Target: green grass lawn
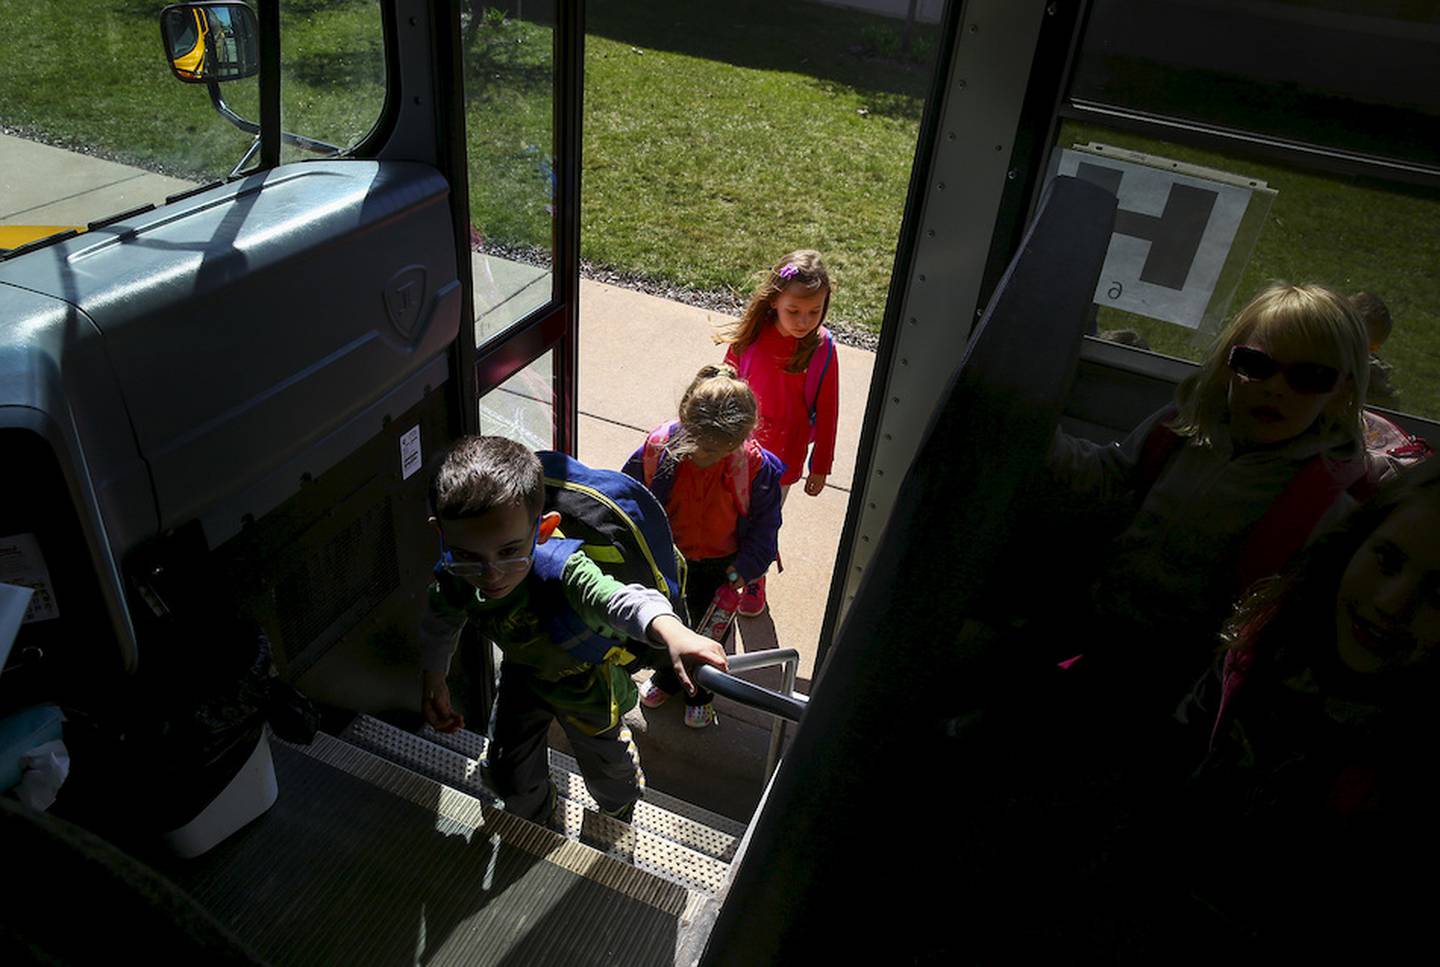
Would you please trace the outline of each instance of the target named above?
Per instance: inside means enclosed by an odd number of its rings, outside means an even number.
[[[199,181],[226,176],[248,147],[252,138],[220,119],[211,106],[203,85],[185,85],[172,77],[161,44],[158,14],[165,4],[151,0],[97,0],[79,4],[66,0],[0,0],[0,123],[62,147],[92,151],[123,162]],[[361,139],[378,118],[384,98],[384,66],[378,7],[373,0],[301,0],[282,5],[285,39],[282,112],[285,129],[344,146]],[[258,85],[254,78],[223,85],[224,97],[241,116],[257,119]],[[286,160],[302,156],[298,150],[286,148]]]
[[[826,254],[836,282],[833,317],[874,331],[880,324],[923,100],[935,29],[919,24],[908,57],[900,57],[900,23],[835,7],[732,0],[666,13],[641,0],[600,0],[588,6],[582,252],[595,263],[669,284],[744,296],[752,275],[792,247],[816,247]],[[213,114],[203,88],[175,82],[162,58],[157,15],[163,4],[149,0],[0,0],[0,123],[42,140],[199,181],[225,176],[250,140]],[[549,248],[552,54],[550,28],[492,12],[466,28],[467,125],[472,223],[481,235],[504,246]],[[375,0],[291,0],[283,5],[285,129],[345,146],[358,141],[381,111],[383,61]],[[256,82],[226,84],[225,95],[240,113],[255,118]],[[285,160],[304,156],[287,147]]]
[[[753,275],[791,248],[812,247],[824,252],[836,281],[833,316],[873,331],[881,320],[929,72],[925,65],[899,57],[899,23],[835,8],[734,0],[659,16],[654,5],[630,0],[592,3],[587,14],[581,253],[595,263],[674,285],[745,296]],[[503,242],[548,246],[548,160],[550,56],[548,29],[527,22],[492,18],[471,29],[467,65],[472,219],[482,236]],[[919,27],[911,55],[924,58],[933,50],[934,28]]]
[[[595,260],[700,289],[748,293],[751,277],[791,248],[820,249],[835,278],[834,317],[875,331],[881,322],[929,69],[865,57],[851,49],[895,50],[900,24],[835,8],[745,0],[687,9],[684,18],[655,17],[653,4],[607,0],[592,6],[588,24],[582,227],[585,254]],[[933,31],[923,30],[922,42],[933,45]]]
[[[592,262],[667,284],[744,296],[754,273],[791,247],[815,247],[825,253],[836,280],[833,318],[873,331],[880,325],[935,39],[934,28],[919,27],[909,59],[899,56],[900,23],[834,7],[763,0],[726,0],[671,9],[640,0],[595,0],[588,8],[583,159],[582,254]],[[0,123],[30,137],[199,181],[224,176],[250,140],[213,114],[203,88],[175,82],[161,56],[157,3],[150,0],[0,0]],[[1440,193],[1317,175],[1079,125],[1066,125],[1060,143],[1096,141],[1265,179],[1279,193],[1237,292],[1237,304],[1270,278],[1324,281],[1348,291],[1371,289],[1389,301],[1397,327],[1383,354],[1394,363],[1404,410],[1440,417]],[[492,13],[466,27],[467,126],[472,224],[485,238],[512,248],[549,247],[552,57],[550,28]],[[284,5],[284,121],[286,129],[346,146],[360,140],[382,111],[383,59],[375,0],[289,0]],[[1103,310],[1102,326],[1139,328],[1158,350],[1194,359],[1200,350],[1182,329]],[[254,80],[225,86],[226,95],[243,115],[255,116]]]

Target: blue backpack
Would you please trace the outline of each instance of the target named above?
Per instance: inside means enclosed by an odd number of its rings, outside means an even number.
[[[590,468],[563,453],[545,450],[538,453],[545,481],[545,511],[559,511],[562,520],[554,536],[536,548],[534,571],[548,586],[557,587],[565,563],[576,550],[582,551],[607,574],[626,584],[639,584],[664,593],[682,622],[686,620],[684,599],[685,561],[674,544],[666,513],[654,496],[639,482],[619,471]],[[625,666],[635,661],[637,656],[610,632],[588,626],[569,606],[548,608],[548,634],[557,645],[579,659],[596,664],[608,662]]]

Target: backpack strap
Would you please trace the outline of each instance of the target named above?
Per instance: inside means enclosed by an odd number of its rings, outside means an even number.
[[[1221,682],[1221,693],[1210,735],[1208,748],[1212,753],[1218,748],[1224,733],[1228,731],[1234,716],[1236,697],[1243,691],[1250,676],[1255,659],[1253,646],[1250,642],[1257,625],[1252,625],[1241,631],[1241,640],[1247,642],[1244,646],[1227,650],[1222,661]]]
[[[746,452],[748,446],[742,446],[731,453],[727,458],[725,473],[729,480],[738,511],[741,516],[748,516],[751,477],[749,470],[749,463]]]
[[[569,605],[559,587],[566,562],[578,551],[583,553],[588,550],[581,540],[553,537],[544,543],[536,546],[533,567],[533,574],[542,582],[543,605],[536,608],[552,643],[577,659],[598,665],[609,661],[624,665],[636,657],[625,648],[625,642],[604,635],[585,623]]]
[[[581,550],[583,542],[579,540],[554,536],[544,542],[536,545],[532,568],[535,575],[542,581],[557,581],[561,578],[565,564],[574,553]]]
[[[744,444],[736,450],[727,458],[728,462],[725,473],[729,481],[739,514],[748,518],[750,505],[751,485],[764,463],[764,457],[760,445],[752,438],[747,438]]]
[[[678,421],[671,421],[653,430],[647,437],[642,452],[643,483],[649,488],[652,484],[660,469],[662,463],[667,457],[667,445],[678,425]]]
[[[740,379],[748,381],[749,376],[757,349],[757,340],[752,340],[738,357],[737,364],[737,375]]]
[[[804,392],[808,411],[809,423],[812,428],[816,424],[818,400],[824,380],[835,352],[833,336],[825,326],[819,328],[820,336],[820,345],[815,354],[824,354],[820,368],[816,369],[814,354],[807,366]]]
[[[1303,548],[1315,527],[1340,496],[1366,477],[1366,462],[1362,459],[1336,461],[1317,454],[1298,471],[1247,537],[1237,563],[1237,577],[1241,589],[1248,588],[1254,581],[1280,572],[1295,554]]]
[[[1142,500],[1158,479],[1169,460],[1184,445],[1185,439],[1167,425],[1179,412],[1172,406],[1155,424],[1142,443],[1135,470],[1135,492],[1138,500]]]

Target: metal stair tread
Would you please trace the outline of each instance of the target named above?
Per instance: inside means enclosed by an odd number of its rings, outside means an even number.
[[[590,844],[508,814],[485,801],[415,771],[349,741],[320,733],[309,746],[282,743],[287,747],[346,772],[392,794],[435,811],[436,816],[475,830],[484,829],[490,834],[582,876],[592,879],[635,899],[676,914],[686,925],[714,891],[693,887],[639,863],[632,864]]]
[[[649,805],[700,824],[722,833],[737,841],[744,835],[747,824],[648,787],[641,805]],[[453,733],[438,733],[427,725],[420,730],[420,735],[438,744],[462,753],[477,761],[483,758],[487,741],[484,735],[463,729]],[[557,767],[579,776],[577,761],[568,754],[550,749],[552,774]]]
[[[556,780],[561,799],[556,811],[565,817],[566,836],[579,841],[582,833],[598,836],[610,854],[652,874],[693,891],[712,894],[720,889],[729,868],[726,861],[664,836],[665,821],[659,831],[610,819],[597,812],[587,792],[584,803],[566,794],[572,782],[584,786],[577,773],[572,776],[561,769]],[[428,741],[428,736],[407,732],[371,716],[358,714],[339,738],[385,759],[399,758],[401,766],[465,792],[491,805],[498,800],[494,792],[484,785],[478,761],[454,749]],[[637,813],[650,820],[664,819],[663,811],[642,801],[637,804]],[[680,817],[671,817],[683,831],[694,822]],[[732,857],[735,845],[732,839],[722,847]],[[717,840],[727,835],[710,831]],[[558,773],[552,762],[552,774]]]

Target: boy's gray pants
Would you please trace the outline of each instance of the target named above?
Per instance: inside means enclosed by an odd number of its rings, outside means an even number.
[[[502,662],[498,688],[490,719],[487,768],[491,785],[504,800],[506,811],[544,825],[550,818],[546,811],[550,793],[547,733],[552,720],[558,721],[566,734],[589,791],[602,811],[615,817],[629,808],[643,794],[644,778],[631,732],[623,720],[612,728],[592,736],[535,696],[524,680],[526,671]]]

